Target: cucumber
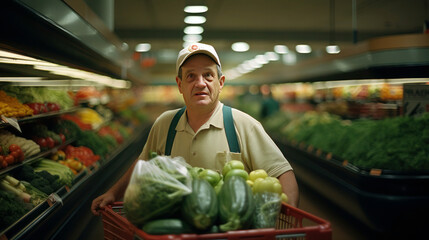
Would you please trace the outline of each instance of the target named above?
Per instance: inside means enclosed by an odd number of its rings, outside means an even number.
[[[193,231],[191,227],[184,221],[180,219],[168,218],[170,219],[159,219],[150,221],[143,225],[142,229],[145,233],[153,235],[175,234],[189,233],[193,233]]]
[[[192,182],[192,193],[186,196],[182,205],[181,211],[183,219],[189,224],[193,227],[198,230],[206,230],[213,226],[217,219],[218,215],[218,202],[216,193],[214,189],[208,181],[204,179],[200,178],[195,178]]]
[[[252,223],[253,212],[255,207],[254,206],[254,200],[252,191],[250,187],[246,182],[244,178],[237,176],[232,176],[226,180],[222,186],[218,195],[219,201],[219,214],[221,223],[218,228],[223,232],[234,230],[244,229],[249,228]]]

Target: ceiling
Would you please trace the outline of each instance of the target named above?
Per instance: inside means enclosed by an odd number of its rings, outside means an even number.
[[[273,47],[277,44],[286,45],[293,52],[296,44],[309,44],[314,51],[310,54],[297,54],[297,60],[301,61],[311,58],[316,58],[326,55],[324,47],[331,42],[337,44],[343,49],[351,48],[357,43],[376,37],[401,34],[416,33],[422,33],[425,20],[429,20],[429,0],[358,0],[354,1],[336,0],[270,0],[266,1],[258,0],[212,0],[200,1],[170,0],[116,0],[114,4],[114,13],[113,20],[109,19],[112,30],[122,41],[126,42],[131,50],[135,48],[136,44],[144,42],[151,44],[151,50],[141,56],[140,60],[147,58],[156,58],[156,65],[143,69],[149,82],[174,82],[174,66],[177,53],[182,48],[185,11],[182,11],[187,3],[203,2],[208,6],[208,10],[205,14],[207,21],[203,24],[204,30],[202,42],[212,44],[217,50],[223,65],[224,72],[242,63],[268,51],[273,51]],[[280,69],[288,67],[280,61],[272,62],[233,81],[261,81],[277,73]],[[249,51],[242,53],[232,52],[231,44],[237,41],[246,41],[250,47]],[[97,6],[92,6],[93,10],[97,13]]]
[[[286,82],[374,78],[407,77],[414,71],[414,77],[429,77],[429,34],[423,34],[425,21],[429,24],[429,0],[228,0],[33,0],[2,1],[0,9],[0,48],[50,62],[104,75],[117,79],[126,79],[138,84],[175,84],[175,63],[178,53],[183,46],[185,6],[189,4],[205,4],[209,9],[204,15],[207,21],[202,25],[204,29],[202,42],[212,44],[217,50],[227,82],[231,84],[254,84]],[[366,51],[361,54],[355,54],[365,43],[378,41],[379,37],[396,36],[410,36],[420,38],[404,53],[399,49],[381,54]],[[290,52],[279,56],[279,61],[272,61],[255,70],[234,79],[229,73],[244,62],[273,50],[277,44],[288,46]],[[24,77],[38,75],[46,79],[58,79],[71,78],[67,75],[59,75],[52,71],[36,70],[32,66],[0,63],[0,77],[20,76]],[[247,42],[251,48],[246,52],[233,52],[230,45],[239,41]],[[338,44],[342,51],[337,55],[328,55],[324,49],[330,43]],[[138,43],[151,43],[150,52],[137,54],[133,51]],[[309,44],[313,51],[308,54],[297,53],[294,48],[298,44]],[[414,43],[412,37],[401,41]],[[373,71],[383,63],[382,70]],[[412,66],[407,68],[400,68],[396,66]],[[387,44],[383,41],[379,45]]]

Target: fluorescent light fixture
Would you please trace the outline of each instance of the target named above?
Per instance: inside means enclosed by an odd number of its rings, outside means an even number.
[[[203,13],[208,11],[208,7],[207,6],[199,5],[193,5],[189,6],[186,6],[184,9],[185,12],[188,13]]]
[[[40,82],[42,81],[42,77],[0,77],[0,82]]]
[[[199,26],[187,26],[186,28],[185,26],[184,33],[186,34],[190,34],[188,35],[195,34],[202,34],[204,31],[203,27]]]
[[[186,42],[200,42],[202,40],[202,36],[198,34],[187,34],[189,35],[184,35],[183,40]]]
[[[330,45],[326,46],[326,52],[329,54],[337,54],[341,52],[339,51],[341,51],[339,46],[337,45]]]
[[[206,18],[203,16],[186,16],[184,20],[185,23],[190,24],[202,24],[206,22]]]
[[[313,52],[312,51],[311,47],[308,45],[304,44],[300,44],[301,45],[297,45],[295,48],[298,53],[301,53],[305,54]]]
[[[289,52],[289,50],[287,46],[283,45],[275,45],[274,47],[274,51],[279,54],[285,54]]]
[[[245,42],[235,42],[237,43],[233,43],[231,47],[233,51],[238,52],[244,52],[248,51],[250,47],[248,46],[250,45]]]
[[[296,54],[293,52],[283,55],[283,63],[287,65],[292,65],[296,64],[297,60]]]
[[[135,51],[138,52],[148,52],[151,48],[151,44],[147,43],[139,43],[141,44],[137,44],[135,48]]]
[[[270,61],[275,61],[279,60],[279,55],[277,53],[273,52],[267,52],[264,54],[267,60]]]
[[[257,55],[254,60],[258,63],[263,65],[268,63],[269,61],[266,57],[265,55]]]

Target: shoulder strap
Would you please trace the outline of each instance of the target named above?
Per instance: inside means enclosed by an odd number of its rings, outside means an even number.
[[[233,152],[240,153],[240,147],[239,147],[237,135],[235,129],[233,120],[231,107],[224,105],[223,108],[223,113],[224,127],[228,143],[230,150],[230,152]]]
[[[183,107],[176,113],[171,122],[169,128],[167,138],[165,149],[165,155],[168,156],[171,154],[171,151],[174,140],[175,139],[176,131],[175,129],[181,116],[182,116],[186,108],[187,107]]]

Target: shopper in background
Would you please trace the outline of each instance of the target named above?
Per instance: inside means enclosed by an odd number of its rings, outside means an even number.
[[[269,85],[264,84],[260,87],[262,95],[261,117],[260,118],[265,119],[279,111],[280,107],[280,105],[278,101],[273,98],[271,89]]]
[[[166,143],[172,121],[179,110],[169,110],[160,115],[154,123],[142,152],[138,159],[147,160],[150,152],[154,151],[159,155],[181,156],[192,166],[207,168],[222,171],[223,165],[230,160],[239,160],[243,162],[248,172],[258,169],[264,169],[269,176],[278,177],[292,206],[297,206],[299,197],[298,186],[292,168],[279,149],[265,131],[259,122],[247,114],[236,109],[231,109],[233,121],[232,130],[238,143],[234,151],[230,150],[230,138],[226,136],[228,132],[226,128],[230,125],[223,122],[226,115],[224,106],[219,100],[219,95],[225,83],[225,78],[222,74],[220,60],[214,48],[208,44],[197,43],[181,50],[176,63],[176,70],[177,74],[176,81],[178,88],[184,99],[187,108],[183,113],[178,115],[173,138],[174,143],[170,145]],[[131,177],[137,159],[132,166],[117,183],[104,194],[93,200],[91,209],[98,216],[97,209],[122,199]]]

